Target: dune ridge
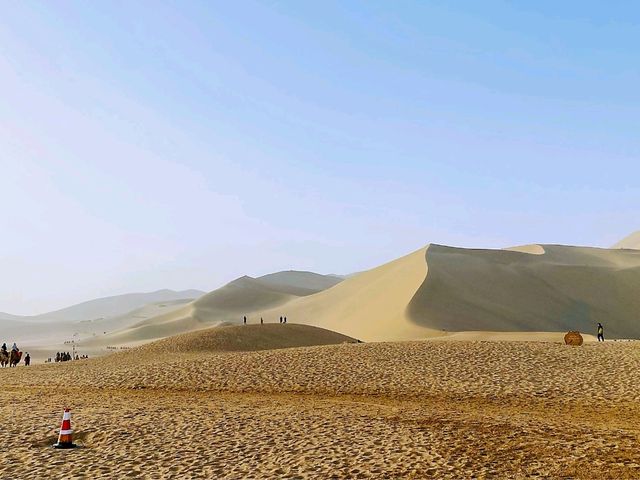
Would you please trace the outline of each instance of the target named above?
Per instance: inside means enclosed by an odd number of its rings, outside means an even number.
[[[308,285],[297,286],[295,277],[289,276],[289,283],[277,281],[278,275],[259,278],[243,277],[172,312],[142,321],[104,340],[114,342],[139,342],[227,323],[239,323],[245,314],[255,324],[261,317],[268,323],[277,323],[280,316],[287,316],[290,322],[318,326],[366,341],[391,341],[447,337],[451,339],[541,339],[559,341],[567,330],[578,330],[590,336],[598,322],[604,323],[609,338],[640,338],[640,328],[634,313],[640,310],[640,300],[636,294],[640,286],[640,251],[536,244],[498,250],[457,248],[431,244],[408,255],[375,268],[349,277],[317,293],[307,294]]]
[[[61,343],[74,335],[80,348],[93,355],[106,352],[106,346],[129,347],[175,335],[227,324],[239,324],[246,314],[249,323],[279,323],[280,316],[286,316],[289,322],[316,326],[369,342],[425,339],[439,337],[448,339],[519,340],[545,339],[558,342],[567,330],[580,330],[589,342],[598,322],[603,322],[607,338],[640,338],[640,323],[634,319],[640,308],[640,300],[636,293],[640,287],[640,250],[595,248],[540,244],[524,245],[501,250],[460,248],[431,244],[410,254],[367,271],[341,278],[307,272],[286,271],[255,278],[246,275],[192,301],[165,302],[120,316],[75,324],[67,322],[57,326],[55,332],[39,326],[29,329],[20,324],[3,329],[14,338],[29,340],[28,347],[44,351],[46,342],[54,338]]]
[[[408,255],[368,271],[349,277],[339,284],[332,288],[311,296],[294,300],[274,310],[266,310],[265,315],[270,318],[284,314],[297,323],[316,325],[367,341],[415,339],[434,336],[441,333],[410,321],[406,313],[406,308],[412,297],[427,276],[427,264],[424,260],[424,255],[428,247],[424,247]]]
[[[136,355],[141,354],[157,353],[161,354],[169,352],[180,353],[226,352],[238,351],[243,352],[323,345],[329,345],[345,343],[357,343],[356,339],[331,331],[313,326],[294,324],[265,324],[263,325],[226,325],[183,334],[160,340],[138,347],[129,353]]]
[[[164,314],[136,322],[102,337],[85,340],[83,344],[87,346],[110,345],[132,345],[228,323],[240,323],[243,317],[247,316],[250,322],[259,323],[260,315],[268,322],[274,322],[278,320],[275,316],[265,316],[264,311],[285,304],[295,299],[312,295],[323,289],[332,287],[340,283],[343,279],[333,276],[316,274],[311,272],[286,271],[255,278],[248,276],[241,277],[178,308]]]
[[[640,285],[640,252],[554,245],[543,245],[544,254],[536,255],[514,251],[466,249],[432,245],[425,253],[430,273],[408,306],[409,314],[414,321],[427,327],[452,331],[529,331],[561,332],[569,330],[592,332],[598,322],[605,323],[609,337],[640,338],[640,326],[635,317],[640,308],[640,299],[636,294]]]
[[[618,249],[629,249],[640,250],[640,231],[636,231],[615,244],[611,248]]]

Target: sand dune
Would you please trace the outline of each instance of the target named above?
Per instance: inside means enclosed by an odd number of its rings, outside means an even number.
[[[296,299],[276,309],[271,309],[264,312],[265,318],[276,318],[280,315],[286,315],[291,321],[319,326],[367,341],[414,339],[443,334],[412,321],[406,313],[407,306],[427,275],[426,247],[402,258],[373,269],[348,278],[334,287],[309,297]]]
[[[164,290],[148,293],[136,293],[93,300],[42,315],[26,317],[0,313],[0,341],[15,342],[35,359],[47,358],[59,351],[72,351],[71,341],[75,342],[79,353],[94,355],[107,353],[107,346],[131,346],[169,336],[238,320],[253,310],[266,308],[281,304],[298,297],[312,294],[339,283],[342,279],[335,276],[321,275],[310,272],[288,271],[266,275],[258,278],[243,277],[209,294],[194,289],[180,292]],[[134,308],[119,314],[130,306]]]
[[[191,299],[182,299],[149,304],[120,316],[75,322],[59,321],[32,322],[22,321],[11,321],[0,324],[0,341],[15,342],[24,350],[28,351],[34,359],[47,358],[52,356],[57,351],[71,351],[72,347],[68,342],[73,341],[82,345],[83,349],[81,353],[93,355],[103,353],[103,342],[99,341],[108,332],[121,328],[125,328],[142,320],[175,311],[188,303]]]
[[[606,249],[552,245],[528,245],[499,250],[455,248],[432,244],[411,254],[368,271],[341,279],[304,272],[281,272],[257,278],[242,277],[191,302],[147,309],[144,313],[131,312],[124,316],[60,326],[53,334],[59,340],[78,332],[81,348],[94,354],[107,346],[133,346],[174,335],[229,323],[238,324],[246,314],[250,323],[278,323],[279,316],[286,316],[290,322],[322,327],[365,341],[388,341],[446,337],[450,339],[499,339],[524,340],[531,339],[558,340],[567,330],[578,330],[586,334],[593,334],[597,322],[603,322],[608,338],[640,338],[640,326],[635,317],[640,308],[640,251],[629,249]],[[28,346],[41,348],[52,334],[45,326],[28,329],[29,339],[18,334],[26,330],[20,324],[8,333],[30,341]]]
[[[88,340],[83,344],[87,346],[108,345],[130,345],[227,323],[239,323],[244,316],[248,316],[250,323],[259,323],[259,312],[285,304],[295,299],[313,294],[319,289],[331,287],[341,282],[339,278],[306,272],[287,271],[256,278],[244,276],[235,280],[224,286],[200,297],[194,301],[170,312],[137,322],[122,329],[101,337]],[[265,318],[266,322],[273,322],[275,318]]]
[[[537,255],[543,255],[545,252],[543,245],[533,244],[524,245],[509,247],[502,250],[513,251]]]
[[[283,271],[258,277],[257,280],[262,283],[276,288],[283,291],[288,291],[298,296],[308,295],[329,289],[341,282],[344,278],[334,275],[322,275],[311,272],[293,271]]]
[[[612,248],[623,249],[633,249],[640,250],[640,231],[637,231],[626,237],[622,240],[615,244]]]
[[[124,315],[132,311],[153,303],[169,302],[179,300],[197,298],[206,293],[198,290],[175,291],[167,289],[144,293],[132,293],[95,299],[54,311],[32,316],[18,316],[0,313],[0,318],[5,318],[16,321],[41,322],[77,322],[87,320],[94,320]]]
[[[592,333],[598,321],[606,325],[608,336],[640,338],[640,327],[636,320],[636,312],[640,311],[640,298],[636,294],[640,285],[640,252],[546,245],[519,247],[516,251],[467,249],[432,245],[407,257],[349,279],[332,289],[313,296],[296,300],[281,308],[294,321],[322,326],[368,341],[425,338],[452,332],[482,332],[482,338],[490,338],[489,332],[565,332],[569,329]],[[528,335],[521,335],[517,339],[525,340]],[[551,334],[544,338],[559,338]]]
[[[640,252],[591,248],[544,245],[544,254],[540,255],[506,251],[462,249],[432,245],[425,254],[430,273],[408,305],[408,314],[413,321],[426,327],[454,331],[557,331],[578,330],[592,333],[598,321],[605,324],[609,336],[639,338],[640,327],[635,316],[640,309],[640,297],[636,293],[640,287]]]
[[[366,341],[408,340],[446,336],[452,339],[468,338],[525,340],[532,339],[558,340],[567,330],[578,330],[588,334],[593,333],[596,323],[602,321],[610,338],[640,338],[640,326],[634,317],[640,309],[640,297],[635,294],[640,287],[640,251],[551,245],[528,245],[499,250],[453,248],[433,244],[409,255],[368,271],[351,276],[323,291],[309,295],[303,292],[310,284],[296,285],[296,275],[289,275],[288,282],[278,281],[278,275],[267,276],[267,280],[243,277],[169,314],[147,319],[104,340],[122,343],[146,341],[222,323],[239,323],[245,313],[254,324],[262,317],[267,323],[278,322],[279,316],[287,316],[290,322],[318,326]],[[517,332],[505,338],[504,332]]]
[[[175,336],[154,342],[140,347],[130,352],[131,354],[164,353],[170,352],[181,353],[237,351],[255,351],[321,345],[327,345],[345,343],[356,343],[355,339],[324,329],[305,325],[289,324],[284,325],[276,324],[265,324],[263,325],[233,325],[221,326]]]

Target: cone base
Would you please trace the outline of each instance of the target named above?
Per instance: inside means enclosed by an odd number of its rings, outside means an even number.
[[[55,444],[54,443],[53,448],[60,449],[67,449],[76,448],[77,446],[76,444],[72,443],[59,443],[59,442]]]

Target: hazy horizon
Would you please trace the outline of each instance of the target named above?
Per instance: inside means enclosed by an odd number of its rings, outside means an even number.
[[[499,248],[533,242],[608,247],[640,227],[637,211],[640,194],[637,127],[640,98],[639,6],[547,1],[522,6],[503,3],[375,2],[197,2],[140,2],[16,2],[4,4],[0,25],[0,159],[3,163],[0,178],[0,313],[36,314],[99,297],[169,288],[211,290],[243,274],[254,276],[289,269],[342,274],[367,269],[432,243],[464,247]]]

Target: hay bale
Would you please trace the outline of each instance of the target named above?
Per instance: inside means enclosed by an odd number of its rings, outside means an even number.
[[[579,332],[577,331],[570,331],[564,336],[564,340],[566,345],[581,346],[583,343],[583,338]]]

